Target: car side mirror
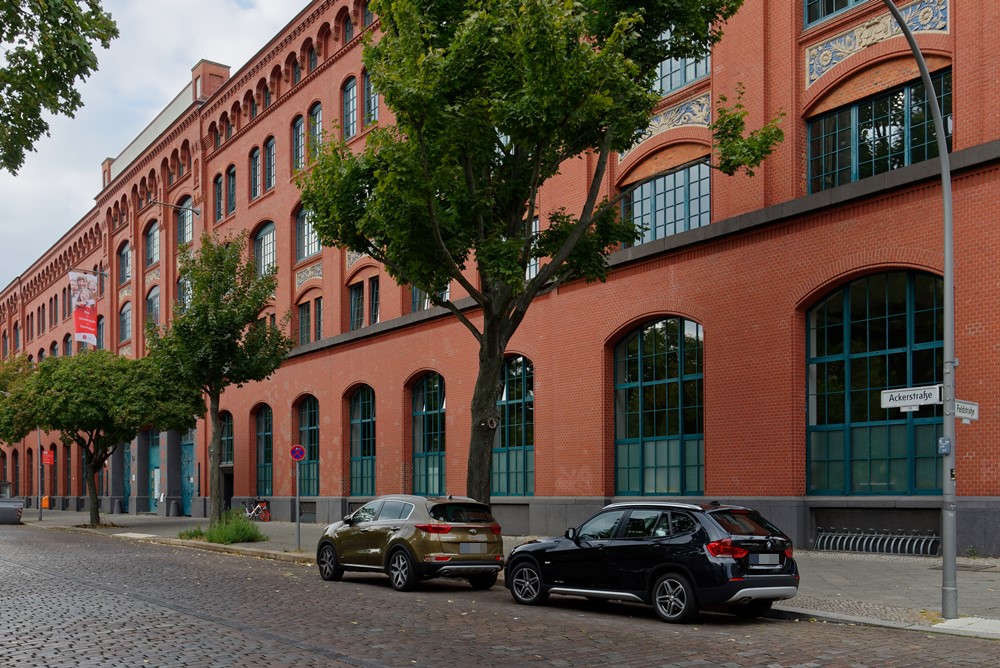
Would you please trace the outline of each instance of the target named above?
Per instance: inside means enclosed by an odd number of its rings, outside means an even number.
[[[352,522],[353,514],[348,514],[350,515],[344,516],[343,521],[345,524],[350,525]]]
[[[576,529],[571,527],[566,530],[565,535],[566,538],[576,542],[578,537]]]

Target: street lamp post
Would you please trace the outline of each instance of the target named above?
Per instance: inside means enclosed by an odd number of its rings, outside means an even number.
[[[949,158],[943,119],[937,97],[926,62],[911,31],[893,0],[883,0],[909,44],[920,71],[935,129],[941,172],[943,203],[944,266],[943,287],[944,291],[943,316],[943,434],[940,450],[943,454],[941,540],[943,560],[942,575],[942,616],[946,619],[957,619],[957,563],[956,494],[955,463],[956,436],[955,407],[955,341],[952,189]]]
[[[43,488],[43,468],[42,445],[40,429],[36,429],[38,442],[37,454],[38,458],[38,479],[37,490],[38,518],[40,522],[43,519],[42,514],[42,503],[41,503]]]

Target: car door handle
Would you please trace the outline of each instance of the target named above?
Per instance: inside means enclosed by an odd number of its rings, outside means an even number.
[[[391,527],[391,531],[398,531],[403,527],[399,526],[393,526],[395,527]]]

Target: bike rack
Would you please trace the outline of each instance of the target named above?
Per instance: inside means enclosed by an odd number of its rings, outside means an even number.
[[[939,556],[941,537],[933,531],[920,532],[915,529],[908,533],[901,529],[894,533],[887,529],[876,529],[817,527],[817,533],[814,545],[817,551],[832,551],[926,556]]]

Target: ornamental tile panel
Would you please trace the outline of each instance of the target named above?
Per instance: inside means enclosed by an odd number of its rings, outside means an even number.
[[[119,290],[119,299],[120,301],[132,295],[132,290],[131,285],[127,285],[127,286]]]
[[[322,278],[322,263],[320,262],[295,272],[296,274],[296,289],[307,281],[313,278]]]
[[[711,120],[711,103],[710,94],[706,93],[698,97],[683,102],[676,106],[665,110],[653,117],[645,131],[631,148],[619,154],[619,159],[623,160],[640,145],[650,138],[671,129],[687,126],[709,127]]]
[[[354,264],[367,255],[366,253],[356,252],[357,251],[347,250],[347,267],[350,268]]]
[[[892,15],[888,11],[882,15],[850,29],[824,42],[806,48],[806,63],[807,89],[842,61],[870,46],[902,34],[900,29]],[[915,33],[919,32],[945,33],[949,32],[949,0],[918,0],[900,9],[907,26]]]

